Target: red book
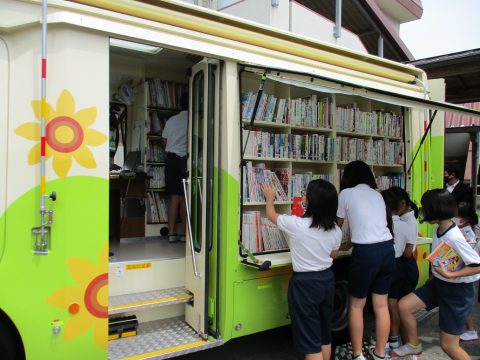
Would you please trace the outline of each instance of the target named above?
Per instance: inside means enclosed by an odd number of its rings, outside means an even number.
[[[293,202],[291,214],[299,217],[303,216],[306,210],[304,199],[303,197],[299,196],[293,198]]]

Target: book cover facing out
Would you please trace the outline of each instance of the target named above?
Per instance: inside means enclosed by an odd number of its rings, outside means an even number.
[[[303,197],[299,196],[293,198],[293,201],[291,214],[299,217],[303,216],[306,210],[304,199]]]
[[[465,265],[462,259],[452,247],[447,243],[442,241],[432,252],[427,258],[434,266],[438,266],[442,267],[448,271],[451,272],[457,271],[465,267]]]

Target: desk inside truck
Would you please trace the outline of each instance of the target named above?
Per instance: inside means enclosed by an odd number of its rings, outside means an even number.
[[[137,237],[145,237],[145,193],[147,178],[146,174],[115,174],[110,174],[110,199],[109,204],[110,218],[110,240],[114,241],[118,241],[122,238]]]

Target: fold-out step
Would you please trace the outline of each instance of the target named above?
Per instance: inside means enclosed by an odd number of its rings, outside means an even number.
[[[137,293],[114,296],[109,297],[109,315],[116,314],[128,311],[132,311],[142,309],[169,305],[188,302],[192,300],[193,296],[190,292],[187,291],[185,287],[178,287],[176,288],[164,289]]]
[[[206,349],[222,345],[223,341],[219,340],[204,340],[189,326],[185,322],[183,317],[177,317],[166,319],[143,323],[139,325],[137,336],[109,341],[108,360],[138,360],[145,359],[154,360],[165,359]]]

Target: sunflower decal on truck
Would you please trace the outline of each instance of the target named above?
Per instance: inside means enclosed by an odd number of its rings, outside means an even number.
[[[96,343],[101,349],[107,349],[107,339],[108,297],[108,282],[107,263],[105,260],[108,256],[108,243],[106,243],[98,256],[97,265],[83,258],[71,258],[67,260],[67,264],[73,279],[77,284],[77,286],[64,287],[55,292],[48,297],[47,302],[50,305],[68,311],[70,316],[66,322],[64,332],[64,339],[68,341],[73,339],[87,332],[93,327],[93,336]]]
[[[89,147],[94,147],[103,144],[107,140],[107,136],[96,130],[89,128],[95,121],[97,116],[97,107],[90,107],[76,111],[74,98],[68,90],[63,90],[56,103],[56,108],[54,108],[48,103],[45,104],[46,113],[45,117],[46,123],[46,160],[53,158],[52,165],[55,172],[60,178],[67,176],[72,164],[73,158],[81,167],[92,169],[97,167],[96,161]],[[41,114],[41,101],[34,99],[31,103],[32,108],[37,118],[37,122],[28,122],[18,126],[15,130],[16,134],[29,140],[38,142],[30,149],[28,156],[28,165],[34,165],[40,162],[41,138],[41,128],[40,124]]]

